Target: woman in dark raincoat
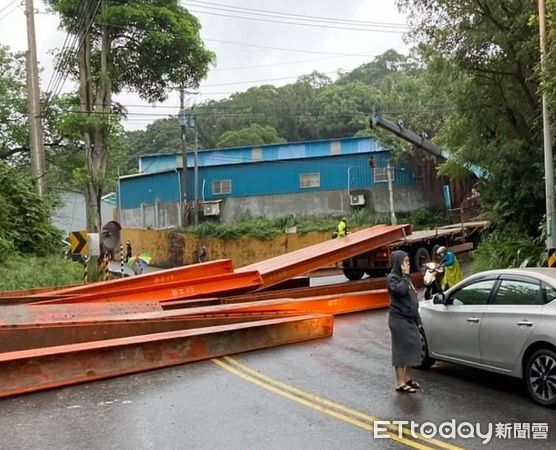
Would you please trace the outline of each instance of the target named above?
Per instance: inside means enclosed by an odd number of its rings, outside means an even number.
[[[417,293],[409,277],[410,269],[409,255],[403,251],[397,250],[392,253],[392,269],[387,278],[388,291],[390,297],[389,326],[391,334],[392,350],[392,364],[395,368],[396,376],[396,392],[414,393],[421,386],[416,381],[411,379],[410,372],[410,367],[419,365],[421,361],[421,341],[419,331],[419,320]]]

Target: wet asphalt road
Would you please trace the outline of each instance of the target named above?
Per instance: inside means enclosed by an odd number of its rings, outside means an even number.
[[[418,448],[419,443],[427,448],[439,448],[411,438],[403,443],[387,439],[374,439],[369,427],[373,420],[414,420],[420,424],[430,421],[438,425],[447,421],[481,423],[483,432],[490,423],[548,423],[550,440],[497,439],[493,436],[488,449],[556,448],[556,411],[538,407],[529,401],[519,381],[467,368],[445,364],[415,375],[424,385],[423,391],[415,395],[394,393],[393,371],[390,365],[390,343],[386,311],[372,311],[336,317],[334,337],[309,342],[237,355],[231,360],[208,361],[0,400],[0,449],[228,449],[319,449]],[[483,448],[479,439],[442,439],[447,448]],[[232,374],[235,361],[287,385],[269,384],[268,379],[250,378],[246,368]],[[307,393],[324,397],[336,403],[326,404]],[[300,389],[293,393],[288,386]]]

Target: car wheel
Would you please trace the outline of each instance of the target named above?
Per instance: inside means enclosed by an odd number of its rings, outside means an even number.
[[[430,357],[428,351],[428,347],[426,339],[424,332],[422,328],[420,328],[421,350],[421,363],[417,366],[414,367],[417,369],[424,370],[428,370],[434,365],[435,361],[434,359]]]
[[[556,352],[549,349],[542,349],[537,351],[531,356],[527,362],[525,373],[525,381],[528,392],[533,401],[543,406],[551,407],[556,406]]]

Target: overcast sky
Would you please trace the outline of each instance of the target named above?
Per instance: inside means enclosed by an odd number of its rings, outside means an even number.
[[[409,47],[402,41],[404,27],[376,26],[368,23],[405,24],[407,19],[398,12],[393,0],[182,0],[182,4],[198,18],[202,26],[201,36],[207,45],[217,55],[217,63],[199,89],[199,95],[188,97],[189,105],[211,99],[219,99],[260,84],[272,84],[278,86],[293,82],[300,76],[318,70],[333,78],[338,70],[349,71],[391,48],[406,54]],[[44,90],[48,85],[53,73],[53,58],[51,50],[62,47],[66,34],[58,29],[57,16],[48,13],[42,0],[35,0],[37,42],[39,63],[42,68],[41,85]],[[116,100],[127,106],[130,114],[125,124],[126,129],[142,129],[154,120],[178,112],[179,94],[174,94],[163,104],[152,107],[131,92],[117,95]],[[9,46],[12,51],[23,51],[27,48],[24,9],[20,0],[0,0],[0,43]],[[70,91],[74,85],[68,80],[64,86],[64,91]]]

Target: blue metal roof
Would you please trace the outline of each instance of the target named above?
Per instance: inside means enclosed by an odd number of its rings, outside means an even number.
[[[320,140],[280,144],[271,144],[256,146],[202,150],[198,152],[198,167],[204,167],[267,161],[278,161],[340,155],[344,155],[385,151],[374,139],[369,137],[352,137],[347,138]],[[152,173],[176,168],[181,166],[181,153],[165,153],[163,154],[147,154],[139,157],[140,173]],[[194,167],[194,152],[188,151],[187,163],[188,167]]]

